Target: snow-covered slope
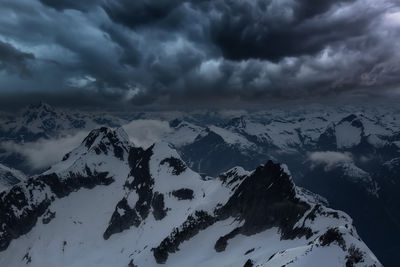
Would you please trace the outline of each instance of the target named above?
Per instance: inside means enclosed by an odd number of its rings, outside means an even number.
[[[161,263],[170,266],[272,266],[380,266],[379,262],[357,234],[350,217],[342,212],[330,209],[319,198],[303,189],[297,188],[286,171],[287,167],[270,161],[249,172],[237,166],[213,179],[205,179],[187,167],[175,150],[165,143],[157,143],[145,150],[130,143],[125,133],[121,130],[114,131],[107,128],[101,128],[91,132],[79,147],[66,155],[63,161],[41,175],[32,178],[0,194],[0,266],[156,266]]]

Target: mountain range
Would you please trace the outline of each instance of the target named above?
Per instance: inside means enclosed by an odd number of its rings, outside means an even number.
[[[103,127],[90,132],[80,145],[65,156],[63,160],[42,174],[32,177],[0,193],[0,266],[155,266],[159,264],[174,266],[181,264],[188,266],[311,266],[377,266],[382,265],[359,237],[350,217],[346,213],[328,208],[325,199],[304,189],[296,187],[286,166],[269,161],[250,172],[238,166],[213,178],[204,178],[189,168],[170,145],[163,142],[157,143],[145,149],[134,145],[122,129],[113,130]]]
[[[344,107],[315,107],[233,112],[223,111],[165,112],[144,112],[125,114],[112,114],[60,111],[45,104],[30,107],[18,117],[7,115],[2,116],[1,142],[13,140],[18,143],[62,137],[67,132],[72,133],[83,129],[87,130],[101,126],[128,128],[124,125],[137,120],[156,120],[168,123],[169,128],[158,136],[159,140],[175,150],[186,167],[199,174],[202,180],[217,180],[221,173],[226,173],[238,166],[250,173],[269,161],[285,163],[290,170],[293,181],[300,186],[324,197],[332,208],[343,210],[351,216],[361,237],[385,266],[397,266],[397,252],[400,248],[400,201],[399,193],[400,145],[400,113],[396,108]],[[1,156],[2,162],[14,168],[22,170],[31,175],[42,175],[43,170],[32,170],[26,164],[26,159],[20,155],[3,149]],[[29,117],[36,117],[35,123],[27,123]],[[66,121],[82,121],[82,123],[66,123]],[[136,132],[129,132],[129,140]],[[46,120],[53,121],[50,125]],[[150,147],[143,147],[144,151]],[[28,133],[26,138],[23,132]]]

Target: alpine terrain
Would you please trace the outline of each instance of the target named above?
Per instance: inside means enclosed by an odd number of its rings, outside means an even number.
[[[0,266],[159,266],[302,266],[381,266],[379,261],[359,237],[350,217],[346,213],[328,208],[325,199],[295,185],[287,166],[269,161],[256,167],[253,171],[247,171],[240,167],[235,167],[213,178],[200,175],[188,167],[174,149],[168,143],[158,142],[147,148],[135,146],[121,128],[115,130],[103,127],[90,132],[79,146],[64,156],[63,160],[43,173],[29,178],[0,193]]]

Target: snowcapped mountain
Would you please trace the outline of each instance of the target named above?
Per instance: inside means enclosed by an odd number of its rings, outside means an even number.
[[[79,147],[67,154],[62,161],[41,175],[29,179],[0,194],[0,266],[156,266],[160,264],[172,266],[280,266],[289,264],[296,266],[382,266],[358,235],[348,214],[328,208],[321,198],[294,185],[286,166],[269,161],[250,172],[240,167],[236,167],[214,178],[205,179],[186,165],[175,150],[165,143],[157,143],[146,149],[134,146],[123,131],[101,128],[91,132]]]
[[[348,212],[354,219],[354,223],[365,241],[387,266],[396,266],[398,250],[400,246],[399,189],[399,176],[396,166],[396,159],[400,158],[400,118],[398,110],[381,108],[377,109],[343,108],[331,110],[325,108],[321,109],[288,112],[282,111],[263,111],[251,113],[229,119],[214,119],[212,123],[193,117],[181,118],[178,124],[171,123],[172,131],[162,138],[166,141],[172,143],[184,160],[192,169],[205,175],[215,176],[224,171],[237,165],[241,165],[246,169],[254,169],[267,158],[287,164],[290,168],[296,183],[326,197],[333,207]],[[315,164],[309,157],[315,152],[327,155],[323,160],[329,162],[335,159],[329,156],[333,154],[348,158],[347,160],[328,168],[324,165],[313,168]],[[189,133],[191,137],[182,142],[180,137],[182,132]]]
[[[215,177],[238,164],[247,170],[255,169],[269,159],[288,165],[297,184],[324,196],[334,208],[343,210],[351,215],[362,238],[386,266],[396,266],[398,249],[400,245],[400,227],[398,189],[399,181],[397,171],[396,159],[400,157],[400,111],[386,107],[373,108],[347,107],[312,107],[242,112],[195,111],[191,112],[144,112],[125,114],[119,118],[113,115],[95,113],[63,111],[41,104],[36,116],[23,116],[23,114],[34,113],[34,106],[27,109],[18,116],[3,116],[0,125],[4,134],[0,137],[0,142],[14,140],[18,142],[48,138],[61,137],[67,133],[81,130],[82,123],[68,123],[67,115],[75,120],[84,122],[84,130],[101,125],[118,126],[135,119],[162,120],[170,129],[160,136],[160,141],[169,142],[191,169],[201,174],[202,177],[211,176]],[[315,152],[329,155],[333,152],[344,155],[350,159],[328,168],[323,164],[314,169],[315,163],[309,157]],[[1,150],[0,160],[7,165],[31,174],[31,168],[25,165],[27,160],[20,155]],[[47,128],[41,123],[49,116],[40,114],[52,114],[52,108],[55,113],[64,115],[50,116],[56,123],[44,123],[44,125],[61,125]],[[24,125],[28,128],[32,128],[27,135],[15,125]],[[34,128],[41,133],[32,139]],[[39,118],[29,121],[29,117]]]
[[[2,164],[0,164],[0,191],[2,191],[26,179],[26,176],[21,172],[17,170],[8,167]]]

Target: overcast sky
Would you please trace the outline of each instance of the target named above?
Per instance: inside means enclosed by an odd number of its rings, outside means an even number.
[[[232,106],[264,104],[290,99],[335,99],[384,96],[392,99],[400,94],[400,5],[398,0],[193,0],[189,1],[161,0],[0,0],[0,106],[7,107],[43,100],[56,105],[111,107],[121,106],[144,107],[192,106],[199,105],[210,106],[223,105]]]

